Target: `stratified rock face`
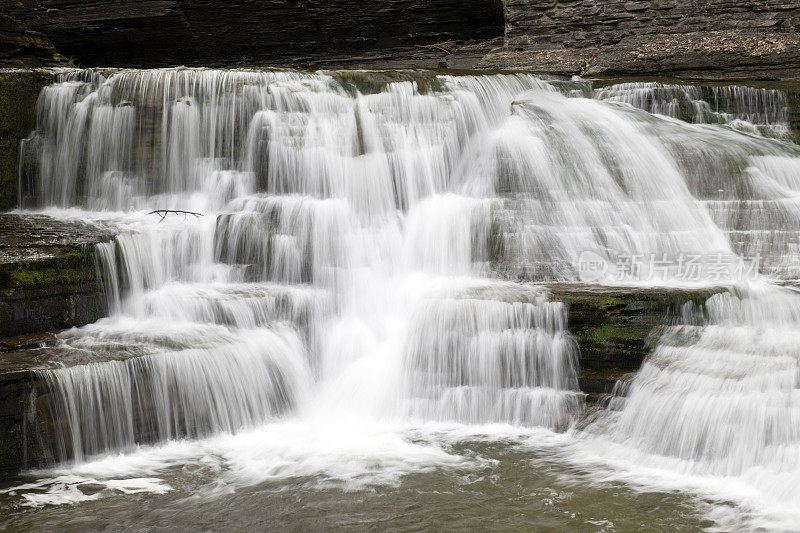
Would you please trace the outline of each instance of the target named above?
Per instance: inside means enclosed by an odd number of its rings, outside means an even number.
[[[0,67],[5,68],[52,66],[66,63],[64,58],[58,55],[49,39],[41,33],[29,31],[19,22],[7,15],[0,13]]]
[[[587,64],[585,74],[607,76],[635,74],[642,72],[651,72],[690,79],[767,79],[774,80],[797,79],[800,74],[800,39],[799,35],[774,32],[746,32],[735,30],[720,30],[699,32],[628,37],[619,43],[602,49]]]
[[[800,78],[800,39],[799,35],[774,32],[753,33],[734,30],[683,33],[653,34],[626,37],[616,44],[591,48],[538,49],[534,46],[512,46],[493,49],[479,61],[478,68],[493,68],[514,69],[559,75],[622,76],[657,75],[699,80],[795,80]]]
[[[391,0],[373,1],[353,0],[237,0],[222,2],[215,0],[0,0],[0,7],[49,37],[63,55],[77,58],[83,66],[137,66],[202,65],[293,62],[305,58],[315,59],[338,54],[354,56],[363,51],[422,45],[451,40],[465,40],[497,37],[503,34],[504,24],[501,0]]]
[[[176,66],[288,66],[306,68],[396,68],[515,69],[562,75],[663,75],[702,79],[797,79],[800,75],[800,0],[791,0],[372,0],[231,0],[0,0],[0,9],[50,38],[59,52],[84,66],[147,67]],[[30,66],[42,64],[41,53],[23,64]]]
[[[511,46],[533,46],[539,48],[582,48],[614,45],[627,37],[657,34],[674,34],[723,30],[795,32],[800,26],[800,2],[792,0],[708,0],[698,1],[664,0],[504,0],[506,21],[506,43]]]
[[[18,172],[21,140],[29,136],[35,125],[35,107],[41,88],[53,82],[54,74],[48,69],[22,69],[18,70],[0,70],[0,211],[17,207],[20,197]]]
[[[796,34],[800,23],[800,2],[793,0],[707,0],[701,1],[657,0],[505,0],[506,46],[490,53],[479,63],[482,68],[510,68],[562,75],[661,75],[700,79],[797,79],[800,75],[800,40]]]
[[[55,336],[49,332],[93,322],[107,314],[107,302],[94,260],[94,244],[112,239],[112,234],[101,228],[77,222],[68,222],[41,215],[0,214],[0,473],[19,470],[26,467],[43,464],[45,460],[37,440],[40,431],[48,431],[33,424],[34,412],[48,412],[52,395],[41,383],[41,376],[34,371],[75,360],[80,351],[65,352],[57,350]]]
[[[77,223],[69,223],[42,216],[24,216],[5,214],[0,216],[0,337],[31,334],[84,325],[105,316],[108,307],[94,262],[94,244],[112,239],[109,234],[96,228]]]

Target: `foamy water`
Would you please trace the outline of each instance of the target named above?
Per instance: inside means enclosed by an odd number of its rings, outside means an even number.
[[[621,486],[631,501],[681,490],[696,514],[709,516],[719,528],[792,527],[798,515],[796,406],[800,297],[773,281],[797,279],[800,215],[800,148],[787,140],[786,93],[731,87],[711,90],[658,84],[623,84],[592,91],[587,81],[559,82],[528,75],[436,76],[428,73],[398,73],[402,80],[369,84],[369,73],[315,73],[173,69],[106,73],[65,70],[60,81],[44,90],[37,106],[37,133],[25,145],[36,162],[41,210],[59,218],[79,219],[118,230],[117,238],[96,248],[112,316],[60,335],[63,349],[89,354],[96,363],[40,371],[44,392],[56,398],[41,419],[59,421],[44,440],[44,454],[54,465],[2,490],[8,503],[38,507],[68,503],[87,505],[123,494],[217,498],[266,485],[285,491],[403,489],[404,479],[425,476],[483,477],[488,470],[507,473],[507,460],[543,465],[555,486],[604,500]],[[531,281],[580,283],[588,256],[604,268],[592,272],[594,283],[638,286],[719,286],[733,287],[700,306],[684,308],[683,323],[667,330],[629,387],[605,412],[588,410],[578,386],[578,347],[569,334],[566,307]],[[577,527],[608,528],[607,517],[565,522]],[[169,213],[162,219],[150,210],[169,209],[198,213]],[[501,493],[511,489],[486,473]]]

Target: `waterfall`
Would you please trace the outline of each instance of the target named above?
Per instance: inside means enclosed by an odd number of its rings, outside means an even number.
[[[98,268],[104,280],[112,316],[93,325],[61,335],[65,350],[93,356],[75,357],[81,364],[41,372],[42,394],[48,394],[55,446],[47,452],[55,461],[78,460],[148,442],[236,431],[285,416],[315,411],[315,404],[336,405],[344,413],[368,405],[376,416],[472,422],[497,421],[565,428],[581,406],[577,383],[577,350],[567,331],[564,305],[548,301],[546,292],[492,279],[491,265],[502,251],[495,214],[503,202],[487,192],[475,195],[461,178],[465,153],[477,158],[486,136],[505,119],[514,97],[529,90],[555,94],[555,88],[535,76],[439,77],[423,73],[393,82],[370,84],[370,74],[222,71],[176,69],[152,71],[65,71],[58,82],[42,91],[37,112],[39,198],[44,206],[78,206],[121,227],[114,242],[97,245]],[[388,378],[385,370],[352,376],[376,350],[388,354],[378,367],[401,370]],[[388,383],[382,395],[350,382],[374,379]],[[153,209],[179,209],[200,215],[147,215]],[[309,396],[325,397],[327,389],[346,390],[337,397],[308,401]],[[440,343],[431,321],[449,330]]]
[[[202,334],[206,346],[187,346],[182,349],[160,350],[148,355],[40,372],[50,391],[54,394],[47,423],[56,426],[50,451],[56,461],[75,460],[105,452],[130,450],[136,443],[157,441],[186,436],[195,437],[221,431],[232,432],[281,414],[299,405],[308,382],[305,368],[295,357],[303,348],[294,333],[279,330],[250,333],[243,341],[227,332],[214,332],[207,327]],[[58,429],[59,424],[66,424],[63,430]]]
[[[577,389],[577,348],[566,332],[566,311],[562,303],[543,301],[542,295],[528,294],[512,286],[488,292],[479,288],[442,298],[431,299],[420,304],[411,323],[404,363],[406,386],[411,394],[410,415],[426,419],[459,420],[472,423],[504,422],[564,429],[580,410],[581,396]],[[501,295],[514,301],[496,300]]]
[[[774,89],[758,88],[743,86],[724,86],[702,87],[654,82],[628,82],[601,88],[594,90],[594,98],[614,102],[623,102],[652,113],[677,118],[696,123],[720,123],[731,124],[739,128],[779,137],[788,135],[788,101],[786,92]]]
[[[800,298],[795,294],[770,288],[752,290],[737,297],[729,293],[715,295],[707,300],[700,321],[670,329],[662,338],[630,385],[630,389],[613,427],[612,435],[652,454],[681,459],[693,470],[725,476],[740,475],[752,467],[781,465],[789,471],[798,470],[797,450],[800,446],[800,408],[797,404],[800,361],[796,326],[800,320]]]
[[[620,385],[605,415],[590,423],[582,435],[593,449],[616,461],[633,462],[637,467],[678,473],[684,480],[715,479],[720,486],[736,499],[744,500],[746,509],[757,517],[754,524],[737,518],[727,526],[722,518],[721,528],[741,528],[794,529],[798,512],[798,489],[800,438],[800,410],[798,403],[800,356],[798,349],[798,325],[800,321],[800,297],[795,290],[757,284],[713,296],[700,307],[686,303],[681,324],[667,328],[633,379]]]
[[[627,83],[593,89],[591,82],[550,80],[530,75],[451,76],[422,72],[393,73],[166,69],[147,71],[66,71],[39,96],[35,142],[40,204],[53,209],[76,207],[117,225],[119,236],[98,248],[98,266],[106,283],[112,317],[61,335],[64,350],[82,354],[77,365],[42,371],[43,395],[50,392],[58,461],[126,449],[138,443],[237,431],[283,417],[359,417],[474,424],[498,422],[568,431],[586,410],[578,385],[578,348],[569,333],[566,308],[540,282],[590,282],[609,285],[736,285],[735,289],[686,312],[686,324],[667,330],[623,396],[583,432],[648,457],[678,459],[693,473],[743,477],[754,469],[796,469],[796,401],[798,358],[793,344],[800,319],[796,294],[767,280],[797,280],[800,249],[800,149],[790,141],[786,93],[767,89]],[[156,209],[191,211],[200,215],[150,215]],[[586,280],[585,256],[603,266]]]

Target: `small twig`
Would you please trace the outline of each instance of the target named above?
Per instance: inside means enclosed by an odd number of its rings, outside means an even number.
[[[157,214],[161,216],[159,223],[163,221],[169,213],[180,214],[184,214],[184,219],[188,215],[192,215],[199,219],[200,217],[205,216],[201,213],[196,212],[181,210],[161,209],[152,211],[147,215],[153,214]]]

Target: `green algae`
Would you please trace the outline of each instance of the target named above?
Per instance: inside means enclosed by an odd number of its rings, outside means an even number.
[[[10,209],[16,206],[18,198],[18,162],[20,141],[28,136],[35,126],[35,107],[40,91],[55,79],[52,71],[41,69],[0,70],[0,210]]]
[[[16,287],[34,288],[66,284],[66,285],[96,280],[95,272],[88,272],[84,270],[70,269],[62,269],[50,268],[45,270],[23,269],[19,269],[13,270],[7,273],[10,284]]]

